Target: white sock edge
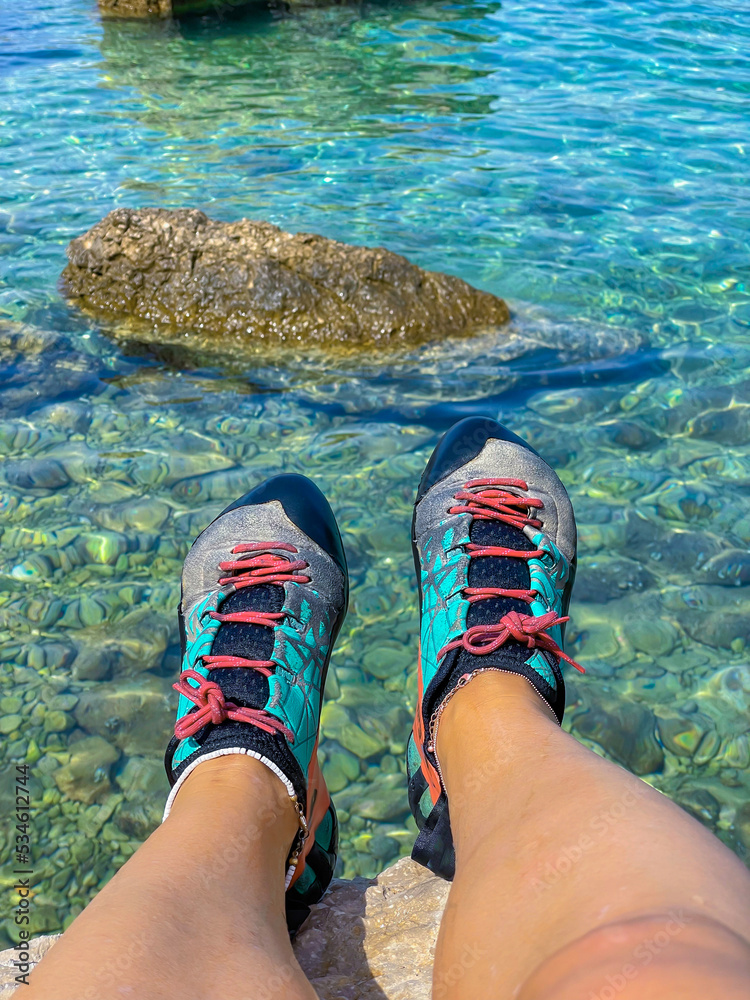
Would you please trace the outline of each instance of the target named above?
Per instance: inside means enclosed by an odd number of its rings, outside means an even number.
[[[162,823],[167,819],[177,794],[187,777],[201,764],[206,761],[229,755],[247,755],[261,762],[268,768],[282,781],[290,798],[296,798],[296,793],[292,783],[288,778],[274,762],[255,751],[242,747],[226,747],[204,754],[190,764],[182,773],[170,792],[165,806]]]

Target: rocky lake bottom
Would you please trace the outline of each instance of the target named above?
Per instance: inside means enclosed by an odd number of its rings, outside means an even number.
[[[499,417],[549,459],[571,494],[579,527],[579,562],[566,647],[587,673],[569,672],[565,726],[589,747],[629,768],[694,814],[747,863],[750,853],[750,309],[746,122],[750,32],[741,3],[667,0],[516,3],[395,0],[289,14],[268,11],[157,26],[102,23],[89,0],[73,0],[55,9],[35,1],[7,11],[3,37],[0,256],[0,852],[3,886],[14,885],[14,766],[27,763],[31,774],[35,934],[65,928],[160,821],[167,785],[161,758],[174,721],[179,653],[176,610],[182,561],[195,535],[229,502],[277,471],[304,472],[325,491],[341,526],[351,573],[351,601],[326,688],[320,753],[341,821],[340,875],[372,875],[411,849],[415,828],[407,810],[404,752],[415,699],[418,606],[408,530],[417,482],[440,433],[470,412]],[[57,289],[67,244],[117,207],[197,208],[220,220],[252,219],[401,253],[423,267],[448,272],[509,301],[510,327],[406,348],[322,351],[297,342],[278,348],[175,341],[99,324],[70,308]],[[17,940],[8,917],[0,921],[0,946]]]
[[[439,431],[415,418],[401,400],[387,419],[378,414],[394,398],[371,381],[352,376],[332,409],[325,383],[302,404],[295,392],[242,395],[230,379],[189,377],[132,363],[133,371],[107,380],[93,374],[114,353],[108,345],[78,353],[65,336],[18,324],[4,327],[2,360],[17,373],[3,391],[6,415],[0,423],[0,725],[5,797],[10,803],[14,762],[30,763],[39,855],[34,877],[38,931],[64,927],[159,822],[167,787],[161,758],[173,724],[179,655],[176,613],[181,563],[194,536],[230,501],[271,474],[289,470],[311,475],[327,493],[342,530],[352,581],[350,610],[332,660],[323,713],[320,752],[343,827],[339,874],[371,876],[396,857],[408,854],[416,831],[406,805],[404,752],[416,692],[417,604],[409,535],[413,493]],[[579,565],[566,647],[587,671],[569,678],[565,726],[589,746],[626,766],[687,808],[743,857],[750,851],[750,675],[746,647],[750,640],[750,456],[747,449],[746,371],[719,349],[701,366],[676,349],[660,373],[639,383],[533,392],[521,413],[501,414],[554,464],[572,497],[579,525]],[[75,395],[15,416],[44,385],[43,368],[59,396],[67,378]],[[476,369],[489,343],[460,341],[466,372]],[[4,863],[12,858],[13,828],[1,827]],[[401,361],[426,367],[426,348]],[[79,378],[96,379],[96,391],[77,392]]]

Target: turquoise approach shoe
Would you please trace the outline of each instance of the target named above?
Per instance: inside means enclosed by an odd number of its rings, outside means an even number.
[[[411,857],[447,880],[454,876],[455,858],[448,803],[435,746],[442,711],[453,693],[479,671],[496,670],[525,676],[561,723],[566,700],[560,661],[564,660],[582,670],[562,649],[565,622],[575,573],[576,525],[568,493],[556,474],[528,444],[497,422],[480,416],[461,420],[442,438],[432,455],[421,480],[414,509],[412,542],[420,593],[421,620],[416,719],[407,750],[410,806],[420,829]]]
[[[184,563],[179,619],[182,645],[182,670],[175,688],[180,694],[175,731],[164,758],[171,789],[165,811],[165,819],[184,780],[202,761],[229,754],[247,754],[263,762],[285,785],[299,812],[299,831],[290,849],[286,879],[286,906],[288,927],[293,934],[308,914],[310,905],[320,899],[333,876],[337,849],[337,819],[317,758],[320,712],[330,655],[347,610],[348,578],[345,556],[336,521],[324,496],[312,482],[301,475],[280,475],[268,480],[226,508],[197,538]]]

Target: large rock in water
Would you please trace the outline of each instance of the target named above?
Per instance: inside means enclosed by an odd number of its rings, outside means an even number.
[[[459,278],[426,271],[386,249],[352,246],[311,234],[289,234],[268,223],[245,220],[233,223],[215,222],[198,210],[117,209],[68,246],[69,263],[62,274],[65,294],[83,309],[111,316],[130,316],[156,330],[151,338],[166,341],[179,332],[196,332],[205,343],[227,339],[252,343],[284,342],[413,343],[500,325],[509,320],[508,308],[500,298],[475,289]]]
[[[98,5],[103,17],[108,18],[150,20],[164,20],[174,17],[179,17],[190,14],[203,14],[212,12],[225,13],[228,5],[227,0],[98,0]],[[341,0],[286,0],[286,2],[299,6],[317,6],[329,2],[335,3]],[[234,8],[244,6],[253,2],[253,0],[231,0],[230,6]]]
[[[314,910],[298,935],[294,945],[297,958],[321,1000],[430,1000],[434,953],[439,925],[450,885],[408,859],[402,859],[373,880],[358,878],[351,881],[334,880],[329,892]],[[0,999],[13,992],[13,977],[18,971],[11,965],[18,953],[7,951],[0,953]],[[36,939],[32,946],[32,961],[37,962],[56,939],[56,934]]]
[[[173,0],[98,0],[100,10],[104,16],[108,17],[132,19],[167,19],[173,15]]]
[[[99,9],[104,17],[124,19],[155,20],[164,20],[185,14],[206,12],[220,7],[221,0],[98,0]]]

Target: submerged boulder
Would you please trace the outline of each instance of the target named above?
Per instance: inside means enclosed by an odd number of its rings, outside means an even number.
[[[152,330],[148,338],[166,342],[185,333],[196,335],[204,345],[228,341],[250,345],[290,342],[401,344],[432,340],[505,324],[510,316],[504,301],[451,276],[423,270],[401,256],[383,249],[352,246],[316,235],[287,233],[269,223],[244,220],[232,223],[216,222],[197,210],[117,209],[68,246],[69,263],[62,276],[64,293],[82,309],[110,317],[129,317]]]

